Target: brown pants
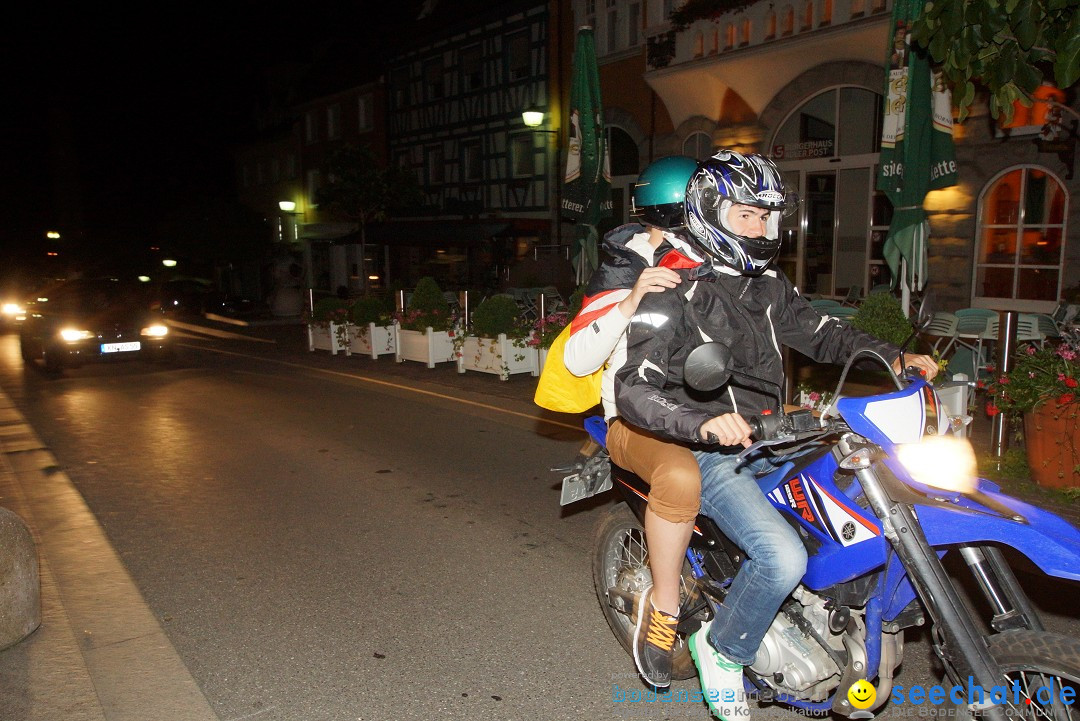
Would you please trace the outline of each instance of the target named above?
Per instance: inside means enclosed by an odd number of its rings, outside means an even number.
[[[656,515],[669,522],[682,523],[693,521],[700,507],[701,479],[698,462],[690,450],[676,442],[664,439],[616,419],[608,429],[606,445],[611,459],[619,466],[638,475],[650,484],[649,506]]]

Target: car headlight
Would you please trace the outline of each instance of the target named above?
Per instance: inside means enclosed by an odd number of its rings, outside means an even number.
[[[9,317],[25,316],[25,311],[18,303],[4,303],[0,308],[0,313]]]
[[[959,493],[972,492],[976,487],[976,458],[971,444],[967,439],[950,436],[926,436],[919,443],[903,444],[897,447],[896,455],[915,481],[928,486]]]
[[[62,328],[59,334],[62,339],[68,342],[73,342],[90,339],[95,337],[93,333],[87,330],[72,328]]]
[[[161,338],[166,336],[168,332],[168,327],[162,324],[155,324],[143,328],[141,332],[142,335],[154,338]]]

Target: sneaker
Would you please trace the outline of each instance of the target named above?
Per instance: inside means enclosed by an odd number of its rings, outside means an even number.
[[[677,638],[676,628],[678,623],[678,618],[658,610],[652,605],[652,588],[650,587],[639,597],[634,634],[634,658],[638,671],[647,682],[657,688],[667,688],[670,684],[673,649]]]
[[[735,721],[749,717],[749,713],[743,681],[743,666],[729,660],[715,649],[709,641],[708,636],[712,621],[708,621],[689,638],[690,653],[697,667],[702,691],[711,712],[723,721]]]

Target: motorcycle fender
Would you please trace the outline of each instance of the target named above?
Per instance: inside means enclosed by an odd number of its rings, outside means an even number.
[[[1080,580],[1080,531],[1056,515],[1003,494],[985,491],[988,495],[1020,516],[1024,520],[1016,520],[995,514],[980,513],[955,506],[915,506],[923,531],[930,545],[936,548],[961,544],[999,543],[1017,550],[1048,575],[1073,580]]]

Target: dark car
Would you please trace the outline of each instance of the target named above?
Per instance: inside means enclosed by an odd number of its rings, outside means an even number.
[[[170,352],[169,331],[162,314],[151,310],[151,298],[145,286],[113,279],[76,279],[43,288],[27,301],[26,318],[20,328],[20,342],[22,357],[29,362],[40,360],[48,371],[57,371],[64,367],[74,367],[89,361],[137,358],[164,358]]]

